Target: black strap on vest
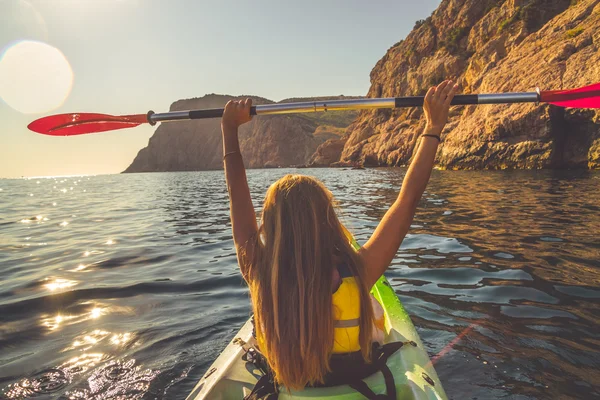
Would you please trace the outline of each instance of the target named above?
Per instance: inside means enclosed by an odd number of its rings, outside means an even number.
[[[248,362],[252,363],[255,367],[261,371],[263,375],[257,382],[249,395],[245,396],[243,400],[278,400],[278,393],[277,388],[274,382],[274,378],[272,372],[269,367],[266,359],[263,354],[256,349],[252,347],[247,350],[247,351],[243,359]]]
[[[362,379],[354,382],[348,383],[349,386],[360,393],[368,399],[371,400],[385,399],[392,400],[396,400],[396,389],[393,375],[387,364],[389,357],[402,347],[404,343],[399,342],[384,344],[377,353],[377,359],[373,362],[377,365],[377,369],[383,373],[386,389],[386,394],[375,394]]]
[[[262,376],[257,382],[254,387],[252,391],[249,395],[245,396],[243,400],[278,400],[278,393],[271,376],[268,374]]]
[[[339,370],[333,372],[330,376],[325,378],[325,384],[315,386],[320,387],[328,387],[342,385],[346,384],[370,400],[396,400],[396,389],[393,375],[387,364],[388,358],[401,348],[406,343],[400,342],[394,342],[383,345],[374,344],[373,349],[373,355],[374,359],[372,364],[367,364],[359,362],[340,362],[339,365],[345,365]],[[265,367],[268,368],[266,360],[260,352],[253,348],[251,348],[246,355],[246,360],[252,363],[265,374],[258,381],[250,394],[243,399],[246,400],[278,400],[278,395],[277,388],[274,382],[272,374],[269,370],[265,371]],[[364,379],[376,372],[382,372],[386,387],[386,394],[375,394],[364,381]],[[348,355],[339,355],[340,359],[345,360]]]

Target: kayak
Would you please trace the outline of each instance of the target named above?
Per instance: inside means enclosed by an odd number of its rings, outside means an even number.
[[[386,361],[393,374],[396,388],[397,399],[434,400],[447,399],[441,383],[416,330],[408,314],[386,278],[382,276],[370,291],[385,310],[385,343],[404,342],[403,346]],[[252,324],[249,319],[200,380],[187,398],[188,400],[209,399],[213,400],[242,399],[251,392],[261,374],[253,364],[242,360],[247,348],[256,344],[252,334]],[[300,391],[287,392],[283,389],[279,394],[279,399],[322,399],[337,400],[364,399],[363,395],[346,385],[321,388],[306,388]],[[385,381],[380,371],[363,380],[377,395],[386,393]]]

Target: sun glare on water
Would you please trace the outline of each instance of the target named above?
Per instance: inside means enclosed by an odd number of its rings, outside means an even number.
[[[21,41],[12,45],[0,57],[0,96],[9,106],[22,113],[44,113],[55,109],[61,106],[71,92],[73,77],[73,73],[69,62],[60,50],[45,43],[34,41]]]
[[[77,284],[77,282],[72,280],[57,278],[59,279],[55,279],[44,285],[49,291],[55,291],[68,288],[73,286]]]

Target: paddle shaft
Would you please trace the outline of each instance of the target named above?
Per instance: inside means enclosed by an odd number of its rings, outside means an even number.
[[[353,99],[343,100],[325,100],[306,102],[282,103],[259,105],[251,107],[251,115],[266,115],[331,111],[389,108],[414,107],[423,106],[425,96],[412,96],[410,97]],[[451,105],[503,104],[508,103],[525,103],[529,102],[536,103],[540,101],[540,94],[536,92],[523,92],[519,93],[479,94],[455,95]],[[223,115],[223,108],[211,109],[169,112],[165,113],[148,112],[148,122],[152,125],[160,122],[196,119],[218,118]]]

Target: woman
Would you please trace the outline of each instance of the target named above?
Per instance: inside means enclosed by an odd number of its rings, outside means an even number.
[[[250,119],[251,100],[227,102],[222,121],[225,172],[230,199],[232,230],[241,272],[249,285],[254,314],[257,340],[278,385],[291,389],[322,383],[331,371],[332,354],[359,352],[367,363],[371,357],[372,341],[377,335],[379,322],[369,295],[369,290],[389,266],[409,228],[419,201],[430,177],[441,133],[447,121],[450,104],[458,86],[448,80],[437,86],[430,88],[425,97],[424,108],[427,124],[416,153],[404,179],[398,198],[386,213],[369,240],[357,251],[351,246],[345,229],[337,218],[332,195],[318,180],[307,176],[288,175],[275,182],[266,193],[260,227],[257,223],[238,142],[238,127]]]

